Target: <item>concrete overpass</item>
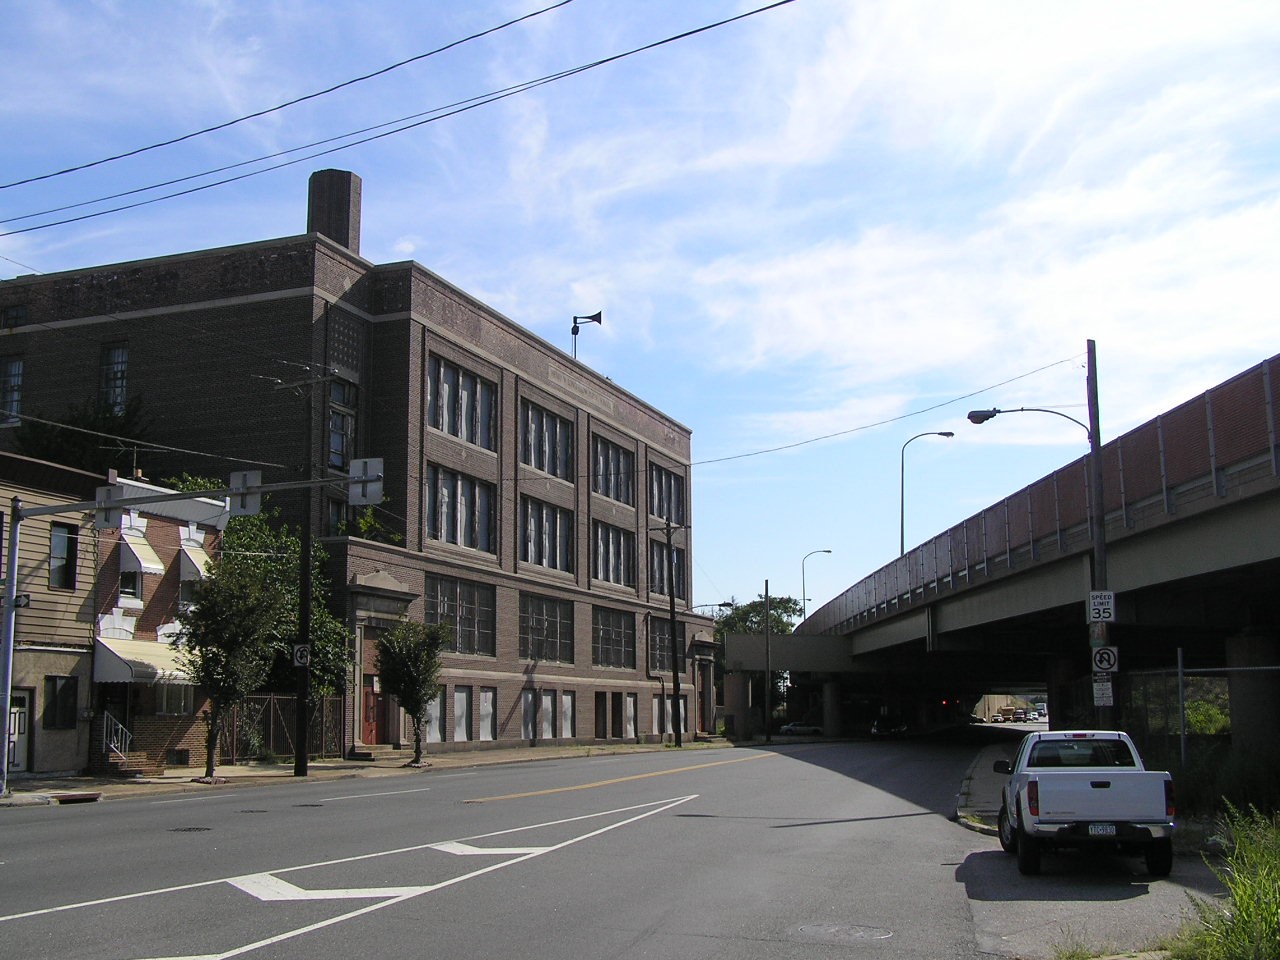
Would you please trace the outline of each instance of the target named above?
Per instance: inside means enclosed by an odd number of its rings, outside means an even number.
[[[974,700],[985,691],[1047,688],[1054,725],[1094,722],[1087,616],[1092,564],[1088,464],[1084,456],[934,537],[853,585],[814,612],[785,642],[771,643],[772,667],[806,674],[811,698],[820,690],[829,727],[846,731],[864,724],[867,710],[904,709],[928,723],[944,700]],[[1247,729],[1275,741],[1280,728],[1280,672],[1256,669],[1280,666],[1280,444],[1276,402],[1278,355],[1102,446],[1108,586],[1117,593],[1117,617],[1108,640],[1121,651],[1116,710],[1128,726],[1144,687],[1134,679],[1177,667],[1180,649],[1186,670],[1255,669],[1231,673],[1232,734]],[[733,638],[726,648],[728,670],[763,670],[763,648],[758,638]]]

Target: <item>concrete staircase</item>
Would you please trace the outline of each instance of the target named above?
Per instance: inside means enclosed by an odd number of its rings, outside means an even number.
[[[412,749],[405,749],[391,744],[377,744],[353,747],[348,758],[352,760],[372,762],[403,762],[412,758]]]
[[[100,775],[129,778],[144,777],[159,777],[165,773],[165,763],[142,752],[131,752],[124,756],[113,754],[95,759],[92,768],[93,772]]]

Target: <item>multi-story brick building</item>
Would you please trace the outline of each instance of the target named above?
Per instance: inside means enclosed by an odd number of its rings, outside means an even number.
[[[373,264],[360,257],[360,180],[351,173],[329,170],[312,175],[307,235],[0,282],[0,413],[47,417],[93,400],[117,410],[137,399],[152,442],[199,453],[137,452],[154,479],[186,472],[224,477],[230,469],[261,468],[267,483],[313,476],[342,478],[353,457],[383,458],[386,500],[368,516],[347,504],[345,484],[275,498],[276,506],[295,520],[309,513],[330,562],[335,599],[352,630],[356,665],[348,688],[347,748],[399,742],[406,737],[400,712],[386,700],[374,670],[373,638],[402,614],[455,624],[456,643],[445,659],[444,688],[426,735],[440,744],[656,737],[671,729],[671,593],[675,594],[678,645],[692,654],[681,666],[684,731],[707,730],[714,721],[709,621],[690,609],[690,430],[416,263]]]

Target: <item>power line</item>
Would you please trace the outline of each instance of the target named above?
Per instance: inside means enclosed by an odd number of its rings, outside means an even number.
[[[707,465],[738,460],[791,449],[901,421],[952,405],[1063,364],[1075,362],[1081,355],[1077,355],[1050,363],[1043,366],[1000,382],[930,406],[896,416],[831,433],[774,447],[691,463],[690,467]]]
[[[766,12],[791,3],[796,0],[776,0],[776,2],[616,54],[528,81],[406,118],[416,121],[371,136],[250,172],[179,191],[78,216],[3,232],[0,237],[17,235],[88,220],[204,191],[346,150],[392,136],[496,102],[578,74]],[[323,143],[358,135],[373,127],[317,142]],[[136,189],[116,196],[128,195],[158,188],[164,184]],[[248,163],[261,162],[284,154],[278,153]],[[171,183],[219,172],[211,171]],[[25,219],[41,214],[28,214],[14,219]],[[300,147],[283,153],[295,152],[309,147]],[[379,126],[404,122],[398,119]]]
[[[49,179],[98,166],[183,142],[210,133],[225,129],[248,120],[258,118],[385,74],[404,66],[436,55],[471,41],[497,32],[568,4],[574,0],[561,0],[555,3],[517,18],[449,43],[433,50],[419,54],[375,71],[243,116],[163,141],[140,147],[115,155],[0,185],[1,190]]]

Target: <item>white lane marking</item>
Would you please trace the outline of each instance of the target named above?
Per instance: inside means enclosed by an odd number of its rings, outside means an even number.
[[[362,794],[358,795],[350,795],[322,798],[317,802],[333,802],[345,800],[359,799],[377,797],[424,792],[429,791],[431,787],[424,787],[401,790]]]
[[[205,801],[215,799],[220,799],[239,796],[239,793],[231,792],[233,793],[220,793],[174,799],[149,801],[153,805],[183,803],[198,801]]]
[[[524,847],[486,848],[478,847],[458,841],[449,841],[432,845],[432,848],[442,852],[460,856],[491,855],[505,855],[516,856],[547,851],[548,847]]]
[[[393,897],[328,919],[307,925],[217,954],[193,958],[139,958],[139,960],[227,960],[270,946],[401,903],[420,895],[453,886],[474,878],[526,861],[547,852],[552,852],[611,831],[665,811],[695,798],[696,794],[667,801],[657,801],[659,805],[648,811],[569,839],[544,849],[538,853],[532,853],[487,866],[466,874],[446,880],[411,894]],[[644,804],[594,815],[601,816],[654,806],[653,804]],[[533,828],[527,827],[508,831],[501,831],[493,835]],[[588,819],[581,816],[570,820]]]
[[[414,896],[429,889],[423,886],[403,887],[330,889],[324,890],[310,890],[302,888],[270,874],[259,874],[229,880],[231,885],[263,902],[345,899],[378,899]]]

